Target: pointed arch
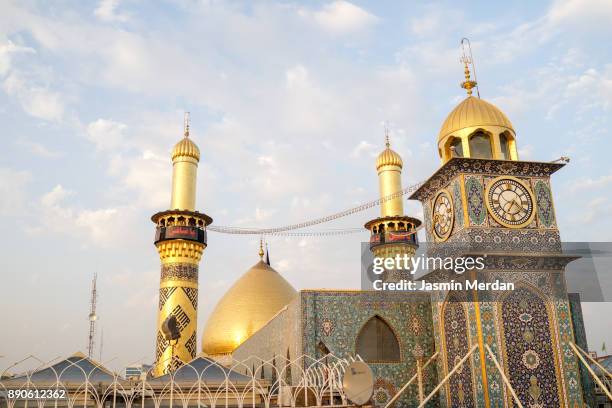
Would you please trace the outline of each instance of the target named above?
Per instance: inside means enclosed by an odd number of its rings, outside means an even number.
[[[494,157],[492,140],[490,132],[485,131],[479,128],[468,137],[470,153],[470,157],[473,158],[491,159]]]
[[[469,315],[466,305],[468,300],[465,293],[449,292],[440,309],[440,322],[443,356],[442,362],[445,374],[449,372],[467,353],[473,343],[470,335],[469,324]],[[473,355],[447,382],[446,387],[448,406],[460,406],[468,408],[472,408],[476,406],[474,378]]]
[[[356,340],[356,354],[360,355],[366,362],[397,362],[401,361],[401,354],[399,341],[391,325],[378,315],[373,315],[361,328],[358,333]]]
[[[515,282],[515,289],[501,296],[498,303],[498,312],[501,322],[500,333],[505,362],[504,367],[506,374],[513,373],[510,380],[521,401],[548,406],[559,406],[564,404],[563,399],[562,386],[556,353],[558,349],[554,325],[554,314],[551,300],[538,288],[526,282]]]

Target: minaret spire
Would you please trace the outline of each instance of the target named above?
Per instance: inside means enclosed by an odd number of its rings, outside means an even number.
[[[464,65],[464,73],[465,81],[461,82],[461,87],[466,89],[468,96],[472,96],[472,89],[476,88],[479,99],[480,97],[478,85],[476,79],[476,72],[474,64],[472,55],[470,41],[466,38],[461,39],[462,54],[461,61]],[[471,66],[474,72],[474,80],[471,79],[471,75],[469,66]],[[465,44],[467,44],[467,54],[466,51]]]
[[[189,137],[190,127],[190,112],[186,111],[185,113],[184,111],[184,137],[187,138]]]
[[[387,125],[385,124],[384,130],[385,134],[385,142],[386,148],[390,148],[389,130]]]
[[[263,242],[263,237],[261,237],[260,240],[259,254],[260,260],[264,261],[263,260],[264,255]]]

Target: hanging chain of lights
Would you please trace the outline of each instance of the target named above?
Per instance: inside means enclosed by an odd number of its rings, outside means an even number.
[[[287,231],[271,233],[263,234],[262,235],[270,236],[291,237],[320,237],[339,236],[360,233],[366,232],[363,227],[361,228],[354,228],[338,229],[326,230],[304,231]]]
[[[417,190],[424,182],[419,182],[397,192],[375,200],[367,202],[355,207],[323,217],[295,224],[272,228],[256,228],[212,225],[206,228],[207,230],[219,233],[229,234],[252,235],[299,236],[324,236],[343,235],[355,233],[363,231],[363,228],[355,228],[321,231],[290,232],[292,231],[329,222],[370,209],[385,202],[411,193]]]

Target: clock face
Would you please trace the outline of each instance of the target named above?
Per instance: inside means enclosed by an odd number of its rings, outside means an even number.
[[[450,235],[454,221],[454,214],[453,205],[450,194],[445,190],[443,190],[438,193],[433,202],[432,209],[432,217],[433,231],[436,238],[441,241],[446,240]]]
[[[534,214],[533,196],[526,184],[516,178],[510,177],[501,177],[492,181],[487,188],[486,196],[488,209],[493,218],[502,225],[513,228],[519,228],[528,224],[532,221]]]

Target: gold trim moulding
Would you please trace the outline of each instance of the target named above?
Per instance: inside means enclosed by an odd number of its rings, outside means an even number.
[[[412,223],[416,229],[421,225],[422,221],[417,218],[412,217],[408,216],[399,215],[397,216],[391,216],[379,217],[375,219],[368,221],[363,227],[370,230],[373,225],[385,222],[401,222]]]
[[[160,288],[179,287],[188,287],[198,289],[198,282],[196,281],[182,280],[171,279],[173,280],[163,280],[161,281],[159,286]]]
[[[181,260],[177,258],[183,258],[186,262],[193,261],[196,263],[200,261],[205,246],[203,244],[192,241],[179,239],[175,240],[158,242],[156,245],[159,255],[161,261],[165,263],[168,259],[175,258]]]
[[[166,216],[175,215],[191,216],[192,217],[202,219],[204,222],[205,226],[212,224],[213,220],[211,217],[203,213],[197,211],[193,211],[176,209],[171,209],[155,213],[151,218],[152,221],[157,224],[159,218]]]

